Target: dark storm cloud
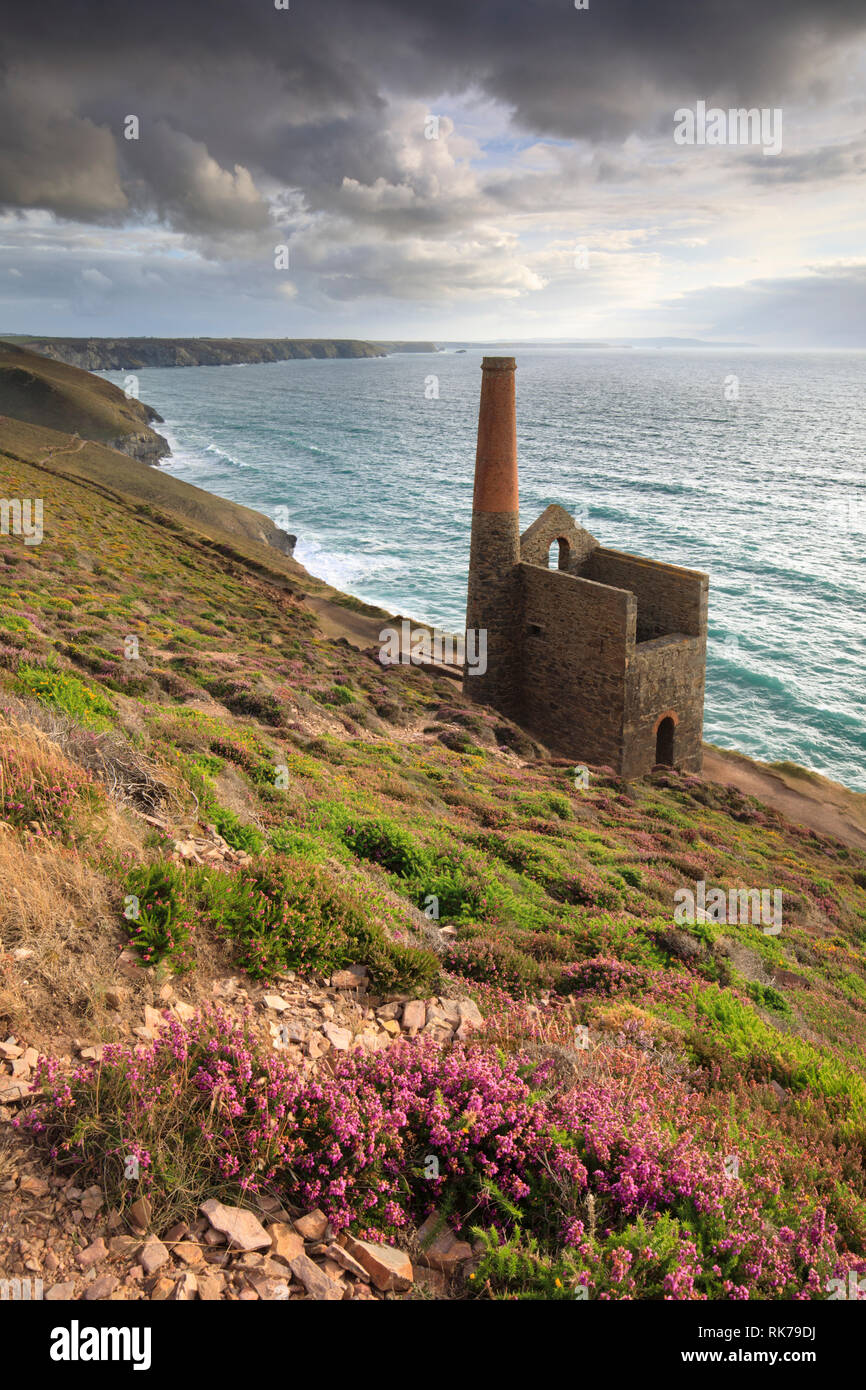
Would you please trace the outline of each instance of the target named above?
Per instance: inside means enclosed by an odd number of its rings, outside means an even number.
[[[181,231],[244,235],[265,222],[262,185],[302,189],[309,210],[399,221],[405,227],[443,219],[438,199],[420,194],[412,207],[374,206],[356,188],[408,182],[389,120],[389,102],[479,91],[507,107],[517,126],[538,135],[605,140],[663,128],[675,106],[703,97],[714,102],[772,106],[830,89],[834,58],[866,25],[862,0],[745,0],[697,4],[676,0],[590,0],[590,10],[577,12],[571,0],[429,0],[292,0],[289,11],[276,10],[270,0],[209,0],[209,4],[152,0],[146,5],[49,2],[25,8],[5,23],[0,60],[7,87],[0,122],[0,201],[9,207],[46,207],[62,216],[112,222],[147,209]],[[143,134],[137,146],[123,140],[123,118],[139,114]]]

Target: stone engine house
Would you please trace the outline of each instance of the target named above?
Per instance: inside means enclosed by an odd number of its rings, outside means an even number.
[[[659,763],[694,772],[701,771],[706,645],[708,578],[705,574],[605,548],[561,507],[552,504],[521,535],[519,525],[514,358],[483,358],[467,605],[466,629],[487,631],[487,669],[483,674],[466,669],[463,688],[470,698],[497,708],[543,741],[556,754],[581,762],[610,766],[626,779],[641,777]]]

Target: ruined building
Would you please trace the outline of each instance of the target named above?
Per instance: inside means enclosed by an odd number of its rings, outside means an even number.
[[[610,766],[626,778],[640,777],[659,763],[690,771],[701,770],[708,582],[707,575],[605,548],[561,507],[553,504],[521,535],[519,527],[515,400],[515,358],[483,358],[468,589],[467,629],[487,630],[487,671],[465,674],[464,689],[472,699],[495,707],[542,740],[553,752],[578,762]],[[549,568],[552,546],[555,550],[555,568]]]

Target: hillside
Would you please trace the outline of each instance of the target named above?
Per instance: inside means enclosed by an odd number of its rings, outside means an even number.
[[[160,422],[161,418],[152,408],[128,396],[117,386],[61,362],[54,362],[28,349],[0,341],[0,415],[98,442],[147,463],[156,463],[170,451],[166,440],[150,427],[152,422]]]
[[[0,428],[0,495],[46,499],[42,544],[0,537],[0,1123],[0,1263],[6,1275],[41,1277],[58,1298],[165,1299],[826,1299],[829,1281],[866,1268],[866,852],[855,843],[863,799],[838,797],[852,828],[831,836],[723,782],[664,771],[633,785],[592,767],[587,788],[513,724],[468,702],[447,674],[378,663],[374,633],[385,619],[334,593],[253,534],[225,539],[223,503],[141,490],[175,482],[96,447],[7,421]],[[723,890],[762,888],[782,893],[782,928],[675,917],[676,894],[701,882]]]
[[[150,367],[207,366],[273,362],[296,359],[381,357],[390,352],[436,351],[433,343],[374,343],[358,340],[303,339],[128,338],[106,339],[16,337],[7,335],[6,341],[24,346],[34,352],[88,371],[133,370]]]
[[[216,497],[157,469],[91,441],[8,418],[0,422],[0,446],[9,462],[29,465],[38,474],[39,488],[35,494],[22,494],[20,483],[12,496],[42,496],[48,517],[53,498],[52,479],[62,476],[89,482],[103,494],[121,497],[128,503],[135,503],[139,516],[154,511],[221,544],[242,549],[251,545],[255,554],[263,545],[291,557],[296,537],[278,528],[269,518],[242,505]]]

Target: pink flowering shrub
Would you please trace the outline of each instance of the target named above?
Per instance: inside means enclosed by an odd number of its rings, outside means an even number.
[[[638,967],[617,959],[599,956],[566,966],[563,970],[558,985],[560,992],[578,995],[593,994],[611,997],[618,995],[639,993],[646,984],[646,973]]]
[[[520,1216],[545,1230],[585,1183],[585,1170],[566,1137],[558,1132],[556,1107],[536,1099],[516,1060],[502,1060],[491,1050],[455,1048],[444,1051],[428,1040],[401,1043],[372,1058],[357,1052],[339,1061],[333,1075],[303,1076],[277,1055],[259,1059],[243,1030],[215,1010],[182,1026],[174,1020],[151,1046],[134,1049],[107,1044],[102,1063],[81,1064],[69,1080],[60,1080],[56,1064],[45,1062],[41,1076],[49,1097],[28,1121],[33,1130],[50,1138],[55,1156],[105,1170],[128,1201],[138,1195],[122,1174],[129,1153],[138,1156],[143,1186],[155,1203],[171,1203],[183,1170],[187,1191],[212,1192],[215,1185],[250,1193],[278,1186],[291,1201],[322,1207],[338,1230],[352,1223],[364,1229],[398,1231],[440,1204],[511,1226]]]
[[[134,1049],[107,1045],[102,1064],[82,1064],[66,1082],[48,1062],[41,1078],[47,1094],[28,1121],[62,1163],[106,1176],[121,1205],[146,1191],[163,1220],[192,1210],[205,1194],[235,1197],[267,1189],[302,1207],[320,1206],[338,1230],[350,1225],[365,1235],[400,1237],[436,1207],[465,1235],[483,1230],[487,1251],[481,1269],[491,1291],[574,1297],[578,1282],[595,1298],[808,1298],[825,1296],[827,1280],[866,1266],[849,1255],[825,1209],[804,1186],[786,1187],[784,1146],[742,1143],[742,1168],[734,1180],[725,1169],[725,1155],[697,1093],[623,1051],[602,1084],[588,1077],[565,1092],[550,1084],[549,1065],[508,1056],[483,1044],[442,1049],[427,1039],[404,1041],[377,1055],[351,1054],[337,1061],[333,1074],[301,1075],[279,1056],[258,1057],[244,1031],[215,1011],[184,1026],[172,1020],[153,1045]],[[130,1154],[140,1160],[140,1186],[123,1177]]]

